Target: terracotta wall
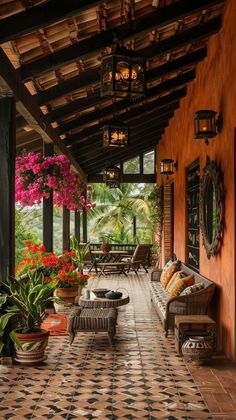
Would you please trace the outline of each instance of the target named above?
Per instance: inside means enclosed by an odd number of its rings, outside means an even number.
[[[208,43],[208,54],[206,59],[197,66],[197,77],[188,87],[187,96],[181,100],[181,106],[176,112],[157,148],[157,169],[162,158],[172,158],[178,161],[178,170],[172,177],[174,181],[174,251],[181,260],[185,261],[185,239],[186,231],[185,208],[185,168],[199,157],[201,172],[205,164],[207,155],[213,160],[217,161],[221,168],[224,178],[225,204],[225,222],[223,242],[219,255],[208,260],[200,237],[200,273],[213,280],[219,287],[219,294],[217,310],[219,327],[219,344],[228,357],[235,360],[235,231],[235,193],[234,143],[236,120],[236,0],[227,0],[225,8],[222,29],[218,34],[211,37]],[[205,145],[203,140],[193,140],[193,116],[196,111],[201,109],[211,109],[223,114],[224,123],[222,132],[213,139],[209,140],[209,146]],[[158,173],[157,183],[167,182]]]

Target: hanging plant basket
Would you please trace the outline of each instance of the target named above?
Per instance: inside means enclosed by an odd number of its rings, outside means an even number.
[[[16,202],[19,202],[23,207],[28,206],[32,206],[36,204],[40,204],[43,198],[49,198],[52,190],[53,192],[53,199],[55,204],[59,206],[64,206],[70,210],[80,210],[84,209],[88,211],[95,207],[90,198],[91,188],[81,181],[78,175],[70,169],[70,163],[66,156],[60,155],[43,157],[38,153],[31,152],[26,155],[16,157],[16,181],[15,185],[16,195]],[[85,191],[89,193],[85,199]]]

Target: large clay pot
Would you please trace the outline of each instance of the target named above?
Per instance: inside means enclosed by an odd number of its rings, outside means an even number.
[[[45,350],[47,346],[49,333],[48,331],[42,329],[37,332],[29,333],[22,333],[15,331],[16,335],[22,346],[22,349],[20,349],[15,345],[16,356],[15,359],[19,363],[27,365],[36,365],[42,363],[45,359]]]
[[[184,342],[182,346],[182,353],[186,360],[190,362],[192,362],[196,364],[203,364],[210,360],[211,356],[212,356],[213,350],[210,341],[205,337],[199,336],[195,336],[197,337],[191,337]]]
[[[80,291],[78,286],[74,286],[76,287],[64,288],[57,288],[55,291],[56,296],[61,298],[65,303],[75,303],[75,301]]]

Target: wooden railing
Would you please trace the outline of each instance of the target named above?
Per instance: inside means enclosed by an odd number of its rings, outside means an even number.
[[[117,244],[111,243],[111,250],[118,251],[116,250],[125,251],[129,254],[132,255],[137,245],[138,244]],[[101,246],[101,243],[90,243],[90,246],[92,251],[99,250]],[[151,263],[151,249],[149,252],[148,260],[148,264],[150,267]]]

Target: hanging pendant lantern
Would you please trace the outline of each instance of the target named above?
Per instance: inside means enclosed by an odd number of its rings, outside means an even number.
[[[102,57],[101,66],[101,97],[108,96],[125,98],[138,99],[145,97],[146,83],[146,62],[144,58],[138,57],[134,51],[127,49],[116,44],[115,50],[112,54]]]
[[[117,166],[113,165],[108,166],[110,167],[105,168],[104,173],[104,180],[107,186],[108,186],[111,188],[119,188],[120,184],[120,170]]]
[[[127,146],[129,142],[129,131],[128,127],[124,124],[120,123],[119,121],[113,120],[111,123],[106,125],[102,128],[103,132],[103,147],[107,148],[109,147],[114,148],[118,148]]]

